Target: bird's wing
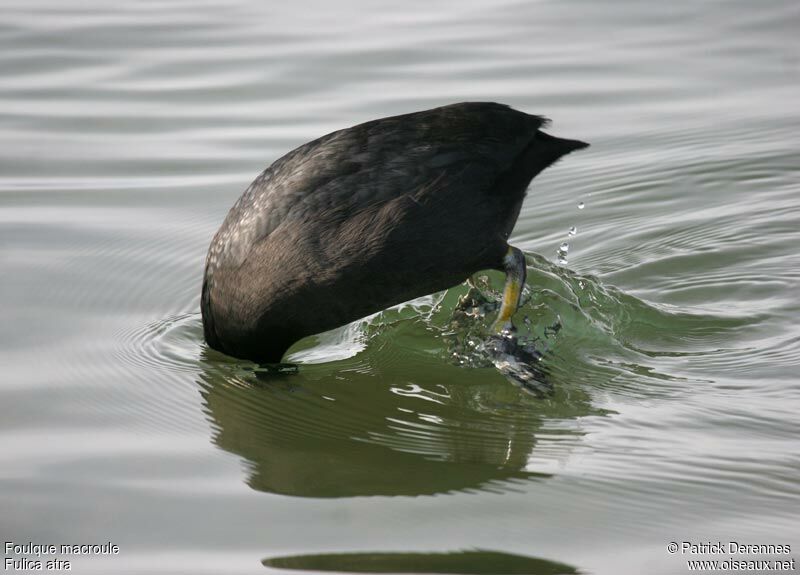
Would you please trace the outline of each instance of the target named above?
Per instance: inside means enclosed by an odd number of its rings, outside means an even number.
[[[545,122],[544,118],[525,114],[499,104],[465,103],[409,114],[376,120],[329,134],[289,152],[264,171],[247,189],[230,211],[219,233],[219,253],[231,258],[233,263],[241,263],[251,247],[264,239],[279,227],[305,217],[314,217],[335,212],[345,217],[362,209],[406,195],[432,194],[444,186],[470,186],[488,190],[501,172],[507,169]]]

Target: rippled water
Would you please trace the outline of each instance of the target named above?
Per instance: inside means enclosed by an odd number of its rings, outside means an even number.
[[[537,1],[271,3],[237,0],[132,2],[5,0],[0,7],[0,344],[0,530],[6,542],[115,543],[118,557],[72,557],[75,572],[188,573],[325,572],[684,573],[686,556],[667,554],[669,541],[730,541],[800,545],[800,390],[799,385],[800,106],[800,10],[795,2]],[[300,343],[291,351],[299,373],[274,375],[204,347],[198,305],[203,259],[212,235],[239,194],[267,164],[305,140],[360,121],[462,100],[496,100],[554,119],[553,133],[593,143],[537,178],[511,240],[528,254],[528,298],[516,321],[543,343],[552,392],[541,399],[514,386],[495,367],[464,364],[484,318],[457,318],[464,285]]]

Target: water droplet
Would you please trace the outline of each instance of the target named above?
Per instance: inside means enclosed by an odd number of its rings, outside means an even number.
[[[575,236],[577,232],[577,228],[576,226],[572,226],[569,230],[569,236]]]
[[[579,202],[578,205],[578,209],[583,210],[585,206],[584,202]]]
[[[569,249],[569,245],[567,242],[563,242],[559,247],[556,253],[557,255],[558,263],[562,265],[566,265],[568,263],[567,256]]]

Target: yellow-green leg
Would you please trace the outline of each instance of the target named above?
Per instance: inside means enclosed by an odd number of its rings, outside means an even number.
[[[519,306],[521,299],[526,277],[526,264],[524,254],[517,248],[510,246],[503,260],[506,277],[502,303],[499,315],[493,327],[496,334],[515,329],[511,319]]]

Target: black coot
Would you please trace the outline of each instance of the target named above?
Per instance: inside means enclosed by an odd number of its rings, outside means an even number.
[[[546,119],[494,103],[467,102],[372,121],[325,135],[286,154],[259,175],[234,205],[211,243],[206,262],[201,302],[205,338],[210,346],[227,354],[264,363],[277,363],[294,342],[309,335],[328,330],[404,301],[455,286],[477,271],[493,268],[507,271],[507,281],[497,329],[509,326],[524,284],[526,266],[521,252],[507,244],[531,179],[565,154],[588,146],[583,142],[553,137],[541,131]]]

